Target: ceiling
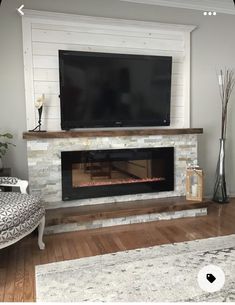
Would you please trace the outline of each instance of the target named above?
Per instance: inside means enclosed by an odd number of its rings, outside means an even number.
[[[171,7],[183,8],[190,9],[206,11],[216,11],[217,13],[234,14],[235,16],[235,8],[234,1],[232,0],[119,0],[122,1],[136,3],[151,5],[157,5]]]

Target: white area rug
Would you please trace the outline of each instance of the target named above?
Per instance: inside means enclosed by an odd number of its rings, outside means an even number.
[[[44,302],[61,301],[59,302],[82,301],[107,301],[111,302],[118,301],[135,301],[142,302],[177,301],[235,301],[235,235],[206,239],[140,249],[121,252],[43,265],[36,266],[36,291],[37,301]],[[223,269],[226,279],[225,285],[221,291],[212,294],[204,292],[199,288],[197,281],[197,274],[203,266],[213,264],[218,266]]]

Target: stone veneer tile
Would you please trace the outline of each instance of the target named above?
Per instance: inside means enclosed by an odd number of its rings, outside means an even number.
[[[203,216],[207,215],[207,208],[203,208],[201,209],[196,209],[181,211],[169,212],[159,213],[155,213],[149,214],[128,216],[124,218],[123,217],[110,219],[103,219],[91,221],[81,224],[77,223],[63,224],[47,227],[45,229],[45,234],[49,234],[66,232],[83,230],[90,229],[95,229],[105,227],[122,225],[139,223],[156,221],[183,218],[190,217]]]
[[[29,178],[30,192],[34,194],[40,194],[45,202],[47,207],[67,205],[67,206],[88,205],[101,203],[148,199],[155,198],[160,198],[172,196],[181,196],[185,195],[185,176],[187,163],[191,163],[197,160],[197,135],[165,135],[161,136],[139,136],[111,137],[82,138],[48,139],[29,141],[27,143]],[[61,151],[103,149],[143,148],[154,147],[171,147],[172,145],[175,149],[175,190],[171,192],[165,192],[142,194],[119,196],[90,199],[78,200],[62,203],[61,198]]]

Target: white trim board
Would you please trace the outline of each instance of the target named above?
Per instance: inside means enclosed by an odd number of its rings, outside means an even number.
[[[122,19],[118,19],[103,17],[98,17],[81,15],[60,13],[56,12],[41,11],[35,10],[24,9],[24,16],[22,16],[22,19],[29,18],[33,21],[43,19],[44,23],[61,24],[61,20],[65,25],[76,25],[79,23],[86,24],[86,25],[103,27],[111,26],[125,28],[126,26],[135,30],[141,30],[141,29],[150,31],[150,30],[154,31],[154,29],[162,28],[166,30],[178,31],[180,30],[184,31],[189,32],[193,31],[196,27],[195,25],[188,25],[174,24],[154,22],[142,21]]]
[[[190,127],[190,40],[191,32],[197,27],[192,25],[186,25],[139,21],[86,16],[40,11],[24,10],[25,14],[22,18],[25,85],[26,108],[27,120],[27,129],[33,129],[37,122],[37,111],[34,105],[35,100],[44,93],[46,98],[46,104],[43,110],[43,128],[49,131],[56,130],[60,130],[59,85],[58,49],[115,53],[138,54],[169,56],[173,57],[172,93],[171,124],[171,128]]]
[[[219,13],[230,14],[235,15],[235,7],[233,1],[234,0],[120,0],[118,1],[126,2],[143,4],[150,5],[154,5],[170,7],[179,8],[190,9],[204,11],[215,11]]]

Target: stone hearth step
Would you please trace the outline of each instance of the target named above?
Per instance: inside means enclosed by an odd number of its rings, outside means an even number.
[[[201,202],[191,201],[186,201],[185,197],[173,197],[169,198],[133,201],[125,202],[119,202],[100,204],[89,206],[71,207],[51,209],[48,209],[46,213],[46,225],[45,232],[46,234],[57,233],[90,229],[95,229],[105,227],[138,223],[155,221],[160,220],[166,220],[179,218],[201,216],[207,215],[207,208],[211,202],[210,200],[205,200]]]

